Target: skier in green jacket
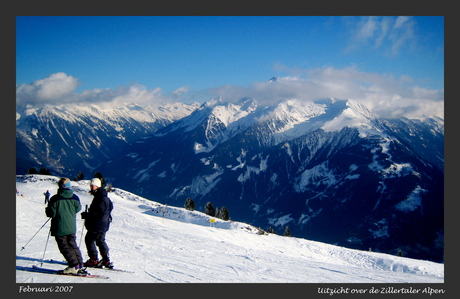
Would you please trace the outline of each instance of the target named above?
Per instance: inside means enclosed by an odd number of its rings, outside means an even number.
[[[45,212],[47,216],[52,218],[50,232],[52,237],[54,236],[60,251],[68,263],[68,267],[64,269],[64,273],[71,274],[83,274],[86,272],[83,268],[82,256],[79,248],[76,243],[76,215],[81,209],[81,204],[78,196],[74,194],[70,188],[70,180],[67,178],[61,178],[58,182],[59,189],[57,190],[57,194],[51,197]]]

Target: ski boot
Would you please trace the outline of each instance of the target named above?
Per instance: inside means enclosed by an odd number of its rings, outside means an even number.
[[[70,274],[77,275],[78,273],[78,269],[77,271],[76,267],[69,267],[71,266],[67,267],[63,270],[62,269],[62,273],[66,274]]]
[[[77,265],[73,267],[68,267],[63,270],[62,269],[62,273],[66,274],[79,275],[87,275],[86,268],[83,267],[83,265]]]
[[[101,268],[103,267],[113,269],[114,267],[113,263],[111,263],[107,254],[104,254],[102,259],[98,262],[98,266],[97,267]]]
[[[88,261],[84,263],[84,267],[98,267],[99,262],[98,261],[97,257],[93,257],[88,260]]]

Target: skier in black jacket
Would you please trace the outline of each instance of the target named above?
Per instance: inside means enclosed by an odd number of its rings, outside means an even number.
[[[87,233],[85,237],[85,243],[87,248],[87,252],[90,259],[84,264],[87,267],[104,267],[113,268],[113,264],[109,261],[109,248],[105,240],[106,233],[109,229],[111,220],[111,212],[113,208],[113,204],[107,195],[107,191],[101,187],[101,180],[95,177],[91,182],[91,189],[90,193],[94,196],[93,200],[89,208],[88,212],[82,212],[82,219],[85,219],[85,226],[87,230]],[[102,259],[98,262],[98,252],[96,248],[96,244],[99,249]]]

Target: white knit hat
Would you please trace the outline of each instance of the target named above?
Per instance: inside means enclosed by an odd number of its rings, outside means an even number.
[[[91,181],[90,185],[94,186],[101,187],[101,182],[99,178],[93,178]]]

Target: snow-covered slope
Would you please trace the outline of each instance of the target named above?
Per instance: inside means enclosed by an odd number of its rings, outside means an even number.
[[[21,251],[21,249],[47,220],[44,211],[45,207],[43,193],[47,190],[55,194],[57,177],[37,175],[35,176],[16,176],[16,187],[19,193],[16,198],[16,283],[208,283],[228,282],[245,283],[388,283],[444,283],[444,265],[431,262],[372,252],[354,250],[298,238],[292,238],[269,234],[259,235],[257,229],[247,224],[216,219],[212,227],[210,222],[212,218],[196,211],[191,212],[182,208],[167,206],[163,217],[163,205],[116,188],[109,196],[114,203],[113,222],[107,236],[111,258],[117,268],[129,270],[135,273],[121,273],[95,269],[89,272],[110,276],[108,280],[78,278],[28,272],[19,269],[41,264],[49,228],[49,223]],[[73,191],[80,197],[82,205],[90,204],[92,198],[88,193],[89,181],[71,182]],[[63,260],[54,240],[50,238],[45,254],[45,259]],[[83,222],[77,214],[77,241],[81,240]],[[42,264],[49,268],[60,269],[65,266],[46,262]],[[81,248],[84,259],[88,259],[84,244]]]

